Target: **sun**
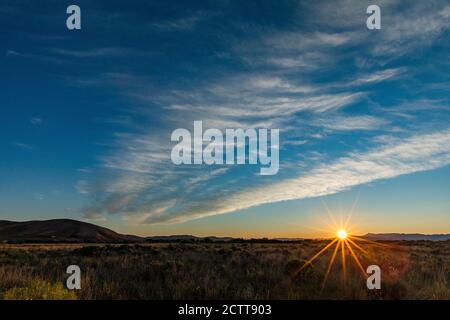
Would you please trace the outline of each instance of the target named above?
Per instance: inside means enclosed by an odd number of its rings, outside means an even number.
[[[368,243],[375,245],[380,245],[379,243],[354,235],[354,227],[350,223],[351,216],[356,205],[356,200],[345,221],[338,223],[333,215],[324,202],[325,207],[333,225],[328,229],[324,231],[329,235],[334,234],[334,237],[330,237],[329,242],[318,251],[314,256],[307,260],[297,272],[299,273],[309,266],[313,266],[313,262],[330,249],[332,252],[328,265],[322,284],[322,289],[324,288],[335,261],[340,257],[342,264],[342,281],[346,281],[346,272],[348,261],[347,257],[353,258],[353,261],[363,277],[363,278],[367,278],[367,273],[360,260],[360,258],[365,259],[372,259],[372,255],[360,245],[361,242]]]
[[[339,230],[338,230],[336,234],[339,239],[343,240],[347,238],[348,237],[348,233],[345,230],[341,229]]]

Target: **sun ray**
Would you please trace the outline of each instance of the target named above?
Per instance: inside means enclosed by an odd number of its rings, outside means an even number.
[[[355,209],[358,202],[359,201],[360,193],[358,193],[357,197],[356,197],[350,210],[345,223],[344,224],[344,229],[347,229],[348,227],[348,225],[353,215]]]
[[[356,236],[350,236],[350,237],[359,241],[370,243],[376,245],[385,247],[389,247],[392,248],[393,246],[394,245],[383,243],[382,243],[374,241],[360,237]]]
[[[335,230],[336,229],[340,227],[339,226],[331,211],[324,200],[322,198],[321,201],[327,212],[329,217],[334,225]]]
[[[361,272],[363,275],[363,277],[366,277],[366,273],[360,262],[358,258],[354,252],[350,244],[345,240],[343,240],[343,244],[344,242],[346,246],[347,246],[349,250],[351,255],[354,259]]]
[[[349,244],[353,245],[354,249],[356,250],[356,249],[363,253],[365,256],[371,259],[375,260],[376,258],[372,253],[365,249],[357,243],[351,239],[350,235],[346,240],[350,243]]]
[[[341,255],[342,263],[343,279],[345,283],[346,281],[346,266],[345,249],[344,242],[342,241],[340,241],[341,247]]]
[[[315,255],[312,258],[305,262],[305,263],[299,271],[300,272],[308,265],[310,264],[324,252],[336,242],[339,240],[337,238],[335,239],[323,248]]]
[[[335,249],[328,265],[328,266],[322,285],[322,289],[324,288],[328,278],[330,272],[334,263],[337,253],[339,249],[339,242],[337,242],[335,248]]]
[[[347,241],[361,251],[365,254],[369,256],[371,256],[371,254],[366,250],[359,245],[355,242],[352,240],[350,236],[349,235],[346,239]]]

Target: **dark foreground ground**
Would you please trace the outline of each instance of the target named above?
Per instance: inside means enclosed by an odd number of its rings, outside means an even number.
[[[380,265],[382,272],[382,290],[367,290],[366,280],[350,252],[346,250],[346,280],[343,275],[341,251],[338,251],[327,281],[322,285],[334,249],[330,249],[307,268],[300,270],[304,263],[329,242],[323,241],[305,241],[297,244],[244,243],[240,244],[226,243],[119,245],[0,245],[0,299],[450,299],[450,242],[420,242],[358,243],[366,252],[353,248],[363,268],[373,264]],[[79,265],[82,272],[82,289],[78,291],[68,291],[65,286],[67,275],[65,271],[68,265]]]

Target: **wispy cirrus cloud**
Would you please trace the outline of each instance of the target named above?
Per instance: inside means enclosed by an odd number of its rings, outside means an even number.
[[[388,126],[389,122],[383,118],[379,118],[372,116],[362,115],[364,116],[351,116],[343,117],[345,116],[331,117],[325,118],[317,120],[317,125],[324,128],[333,130],[344,131],[370,130],[375,130],[380,129],[384,126]]]
[[[182,210],[169,212],[155,216],[148,216],[146,223],[177,222],[235,211],[267,203],[323,196],[343,191],[354,186],[374,181],[396,177],[401,175],[433,169],[450,164],[450,131],[445,131],[429,134],[412,136],[407,139],[393,142],[366,152],[356,152],[330,163],[323,164],[314,168],[309,172],[294,178],[278,182],[271,185],[247,190],[241,190],[237,193],[212,199],[206,204],[200,202],[184,206]]]
[[[162,31],[188,31],[192,29],[199,23],[203,20],[211,16],[211,13],[202,12],[198,12],[187,17],[181,17],[177,19],[166,20],[153,23],[152,26],[156,29]]]
[[[30,123],[34,125],[38,126],[43,124],[43,119],[38,117],[34,117],[30,119]]]
[[[363,75],[361,76],[357,79],[349,83],[348,85],[360,85],[376,83],[396,78],[400,75],[406,71],[406,70],[399,68],[395,68],[391,69],[387,69],[375,72],[367,75]]]
[[[368,6],[373,3],[369,1],[339,0],[333,2],[312,4],[308,9],[309,15],[315,22],[332,29],[339,28],[344,31],[359,29],[351,41],[354,43],[364,41],[371,55],[384,56],[389,61],[393,58],[395,59],[418,48],[423,48],[430,45],[449,27],[448,4],[443,0],[433,0],[426,2],[419,2],[409,3],[405,10],[397,10],[406,4],[399,0],[382,0],[377,3],[382,11],[382,32],[374,33],[367,32],[364,28],[357,28],[365,25],[367,15],[359,13],[365,13]],[[367,41],[369,37],[372,37],[371,41]]]
[[[13,145],[18,148],[22,150],[29,151],[33,150],[34,148],[34,147],[28,144],[21,142],[14,142]]]
[[[63,60],[52,56],[41,54],[29,53],[25,53],[19,52],[15,50],[7,50],[6,54],[5,52],[5,57],[10,59],[17,58],[23,58],[28,59],[45,62],[52,63],[60,64],[63,63]]]
[[[149,52],[142,51],[131,48],[123,47],[102,47],[98,48],[94,48],[87,50],[69,50],[67,49],[51,48],[47,50],[52,54],[63,57],[78,58],[91,58],[114,57],[120,57],[126,55],[130,56],[133,55],[149,55]]]
[[[405,54],[420,49],[425,50],[446,30],[447,8],[443,1],[432,1],[430,5],[415,3],[404,13],[391,17],[388,9],[399,5],[400,1],[381,1],[384,29],[378,33],[369,33],[365,26],[367,2],[346,0],[332,3],[316,3],[299,5],[309,15],[299,24],[294,22],[288,28],[260,27],[244,24],[236,27],[244,36],[223,35],[223,40],[231,44],[230,49],[220,55],[228,65],[223,70],[207,73],[200,79],[172,83],[165,87],[154,85],[151,76],[142,76],[140,72],[131,73],[106,72],[98,82],[113,85],[134,104],[127,115],[127,126],[133,126],[133,119],[138,119],[132,133],[125,130],[115,135],[112,150],[100,158],[101,167],[95,178],[80,184],[80,190],[93,198],[93,204],[84,210],[86,218],[121,213],[127,221],[141,223],[173,223],[225,213],[268,203],[321,196],[342,191],[357,185],[448,165],[450,134],[444,116],[432,118],[428,127],[415,120],[412,106],[425,99],[406,90],[409,80],[422,81],[411,70],[416,66],[404,58]],[[194,166],[176,167],[170,161],[170,132],[179,127],[190,129],[193,120],[203,120],[205,127],[224,128],[272,127],[281,129],[282,159],[280,175],[261,181],[250,168]],[[426,21],[421,19],[414,25],[420,11],[428,19],[434,19],[430,26],[421,27]],[[439,112],[447,109],[444,100],[432,102]],[[389,87],[381,98],[375,88]],[[338,152],[329,146],[334,144],[341,144]],[[142,126],[143,120],[151,121],[152,126]],[[428,117],[432,109],[422,108]],[[312,24],[309,16],[315,16]]]

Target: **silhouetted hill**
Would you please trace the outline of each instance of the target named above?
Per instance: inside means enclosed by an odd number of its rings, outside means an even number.
[[[138,237],[119,234],[109,229],[92,224],[68,219],[56,219],[52,220],[19,222],[5,221],[0,220],[0,241],[13,242],[121,242],[138,241],[143,239]]]
[[[392,241],[396,240],[417,241],[421,240],[436,241],[445,241],[450,240],[450,234],[433,234],[429,235],[421,234],[414,234],[392,233],[379,233],[377,234],[373,233],[369,233],[362,237],[371,240],[383,240]]]

